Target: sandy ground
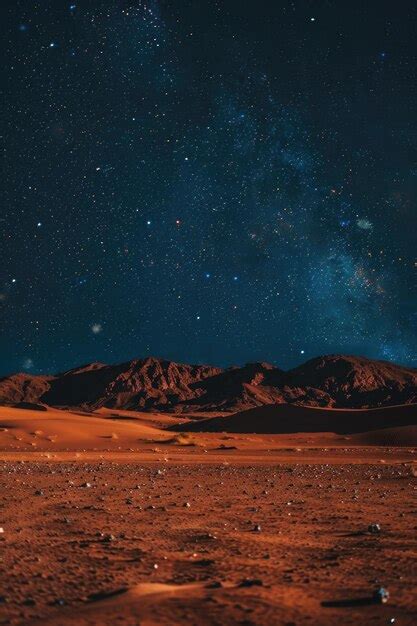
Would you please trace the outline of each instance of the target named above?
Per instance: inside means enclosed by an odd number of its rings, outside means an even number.
[[[330,433],[271,436],[207,434],[178,435],[160,430],[176,419],[168,416],[130,415],[127,421],[103,412],[98,416],[4,409],[0,410],[0,554],[0,624],[93,625],[252,625],[415,624],[417,619],[417,456],[415,448],[368,446],[361,439],[339,437]],[[387,605],[371,602],[372,592],[381,585],[391,593]],[[373,534],[367,529],[372,523],[380,523],[380,532]]]

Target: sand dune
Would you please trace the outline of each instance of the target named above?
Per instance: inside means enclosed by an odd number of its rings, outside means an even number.
[[[379,429],[353,435],[350,438],[350,442],[355,445],[386,446],[406,447],[417,446],[417,425],[412,426],[405,426],[394,428]]]
[[[212,418],[193,423],[188,423],[175,427],[180,431],[187,430],[197,432],[271,433],[278,434],[302,432],[306,433],[329,432],[340,434],[349,434],[391,428],[407,427],[417,425],[417,405],[404,405],[374,409],[333,409],[285,404],[273,404],[239,412],[229,416]]]
[[[50,409],[43,411],[0,407],[0,450],[17,453],[43,451],[106,451],[110,452],[150,451],[175,446],[177,456],[182,449],[189,448],[188,457],[194,450],[197,455],[204,449],[207,454],[237,450],[246,455],[257,455],[270,448],[281,449],[291,446],[311,447],[348,445],[359,446],[417,446],[417,408],[411,405],[373,410],[342,410],[302,407],[291,405],[271,405],[230,415],[196,421],[170,415],[101,409],[96,413],[88,413]]]
[[[154,426],[150,425],[149,415],[145,415],[147,424],[142,422],[138,416],[132,420],[115,420],[102,416],[50,409],[44,413],[36,410],[25,410],[6,407],[0,407],[0,449],[28,450],[97,449],[126,449],[136,445],[140,441],[144,439],[151,439],[155,440],[167,438],[167,433]]]

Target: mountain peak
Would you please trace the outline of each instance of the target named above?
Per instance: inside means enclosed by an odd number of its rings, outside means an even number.
[[[78,374],[103,368],[106,367],[106,364],[99,362],[91,362],[75,368],[73,368],[62,373],[62,375],[69,375]]]
[[[353,408],[375,407],[417,402],[417,370],[403,367],[384,361],[378,361],[359,356],[334,354],[316,357],[287,372],[267,362],[250,362],[243,366],[224,369],[207,365],[190,365],[151,356],[114,365],[107,365],[96,362],[83,365],[54,376],[37,376],[25,373],[11,375],[0,380],[0,404],[12,405],[24,402],[40,403],[53,406],[86,408],[92,410],[102,406],[129,409],[182,412],[199,411],[227,411],[232,412],[269,404],[286,403],[326,407]]]

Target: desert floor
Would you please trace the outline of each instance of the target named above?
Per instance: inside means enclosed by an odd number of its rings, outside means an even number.
[[[2,409],[0,416],[0,576],[0,624],[95,625],[279,625],[390,624],[409,625],[417,623],[417,452],[416,448],[371,446],[353,438],[303,434],[291,436],[206,435],[180,436],[160,430],[175,418],[144,415],[123,421],[123,414],[109,420],[110,413],[90,416]],[[384,605],[371,601],[373,590],[382,586],[390,591],[389,601]],[[379,533],[369,533],[368,526],[380,523]]]

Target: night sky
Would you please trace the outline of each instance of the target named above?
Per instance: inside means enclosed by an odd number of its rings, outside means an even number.
[[[176,0],[69,2],[47,0],[1,2],[7,47],[1,70],[6,106],[2,121],[3,154],[0,266],[0,373],[23,370],[35,373],[57,371],[90,361],[116,362],[151,355],[187,362],[229,365],[264,359],[287,369],[318,354],[351,353],[417,366],[417,5],[414,0],[386,1]]]

